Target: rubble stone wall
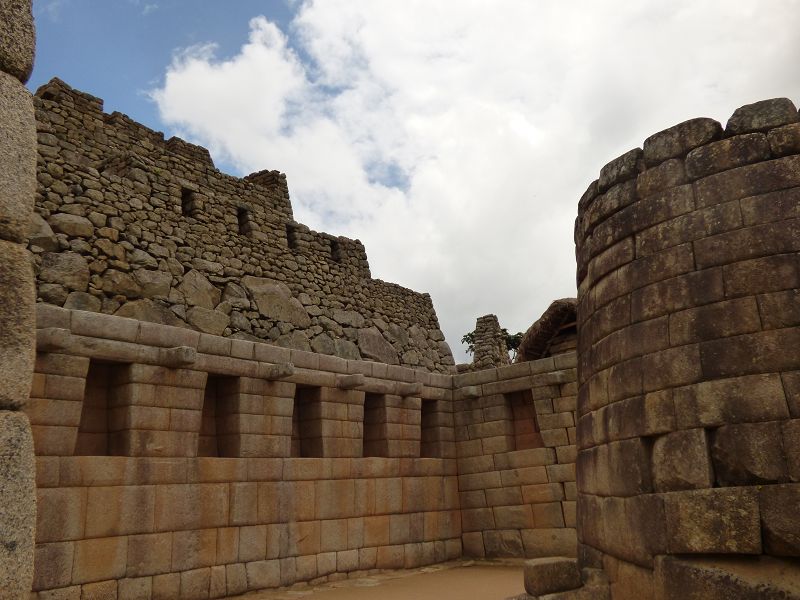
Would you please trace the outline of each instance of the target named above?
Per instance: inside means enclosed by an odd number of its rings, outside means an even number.
[[[576,354],[570,353],[553,357],[454,376],[453,406],[464,554],[475,557],[515,557],[576,556],[575,513],[576,506],[575,455]]]
[[[104,114],[102,100],[76,90],[56,79],[38,89],[35,100],[39,156],[37,176],[36,215],[28,233],[34,256],[40,302],[192,328],[206,333],[253,340],[350,359],[365,359],[443,372],[453,369],[453,358],[440,330],[430,296],[372,278],[362,242],[313,231],[294,221],[285,175],[265,170],[240,179],[216,170],[207,150],[176,138],[167,139],[119,113]]]
[[[579,293],[578,316],[578,535],[583,566],[606,566],[614,598],[687,597],[766,597],[796,576],[800,545],[800,319],[800,123],[796,107],[785,98],[743,106],[732,115],[725,128],[711,119],[692,119],[651,136],[642,145],[606,165],[580,201],[576,229]]]
[[[28,399],[29,381],[34,361],[34,281],[29,254],[24,245],[29,218],[33,209],[36,180],[36,134],[33,100],[25,85],[33,66],[35,39],[30,0],[1,0],[0,5],[0,113],[2,120],[0,131],[0,587],[3,597],[16,600],[26,598],[31,585],[35,517],[34,458],[30,426],[27,417],[20,410]]]

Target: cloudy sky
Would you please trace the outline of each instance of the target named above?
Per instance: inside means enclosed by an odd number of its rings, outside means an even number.
[[[287,173],[296,219],[318,230],[361,239],[366,245],[373,276],[431,294],[445,334],[459,361],[465,359],[459,337],[474,327],[475,317],[493,312],[510,331],[525,330],[555,298],[575,295],[573,229],[577,200],[605,162],[640,144],[649,134],[689,118],[706,115],[724,122],[740,104],[783,95],[800,102],[800,0],[693,0],[614,2],[607,0],[239,0],[232,2],[201,0],[34,0],[40,42],[32,88],[55,76],[105,99],[107,111],[119,110],[152,127],[209,147],[218,167],[238,176],[269,167]]]

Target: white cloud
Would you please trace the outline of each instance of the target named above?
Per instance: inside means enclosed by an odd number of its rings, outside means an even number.
[[[332,0],[301,3],[288,35],[262,17],[252,19],[250,37],[233,59],[216,60],[213,44],[190,48],[177,55],[154,97],[164,122],[245,172],[274,167],[287,173],[297,219],[314,228],[364,240],[374,276],[431,293],[449,343],[461,355],[460,336],[473,328],[475,317],[494,311],[509,330],[524,330],[555,298],[575,294],[572,228],[578,198],[603,164],[663,128],[696,115],[725,120],[738,105],[783,94],[800,102],[800,80],[794,66],[800,49],[800,1],[727,0],[620,3],[609,0],[549,1],[409,0],[401,3]]]

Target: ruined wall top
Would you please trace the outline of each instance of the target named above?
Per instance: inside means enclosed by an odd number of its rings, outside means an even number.
[[[103,113],[103,101],[54,79],[36,92],[39,155],[36,215],[29,231],[29,247],[34,255],[40,302],[194,328],[208,333],[271,342],[278,345],[354,359],[366,359],[442,372],[452,369],[453,360],[438,323],[430,296],[372,278],[362,242],[313,231],[294,220],[286,178],[281,172],[264,170],[239,179],[217,170],[207,150],[175,137],[169,139],[119,113]]]

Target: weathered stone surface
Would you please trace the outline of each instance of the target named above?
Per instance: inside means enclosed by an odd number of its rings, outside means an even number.
[[[682,157],[693,149],[718,139],[722,136],[722,128],[719,122],[708,118],[698,118],[685,121],[648,137],[643,143],[643,156],[647,165],[655,165],[671,158]]]
[[[728,425],[719,428],[714,432],[711,450],[717,482],[720,486],[750,485],[785,482],[789,479],[788,467],[782,442],[781,423],[777,421],[763,423],[752,423]]]
[[[282,335],[275,340],[275,344],[282,347],[296,349],[298,350],[311,351],[311,347],[307,335],[303,332],[299,330],[295,330],[290,333]]]
[[[175,288],[185,297],[185,303],[190,306],[196,306],[207,309],[213,309],[220,302],[221,292],[214,286],[213,286],[203,274],[196,270],[192,269],[184,275],[182,282]]]
[[[598,182],[598,188],[601,193],[607,190],[618,183],[635,178],[641,169],[642,150],[637,148],[627,152],[605,165],[601,170]]]
[[[215,335],[221,335],[230,322],[230,318],[222,312],[208,309],[198,306],[194,306],[187,311],[187,321],[196,328],[203,332]]]
[[[713,487],[714,481],[714,475],[705,430],[699,428],[670,433],[656,438],[653,447],[653,469],[654,489],[659,492],[708,488]]]
[[[670,553],[678,554],[687,553],[716,554],[730,553],[745,554],[758,554],[762,550],[757,489],[741,487],[676,492],[664,495],[667,524],[668,548]]]
[[[740,107],[733,114],[726,125],[725,134],[730,135],[736,135],[749,132],[762,131],[800,121],[797,108],[789,98],[775,98],[757,102]]]
[[[30,0],[1,0],[0,5],[0,14],[2,18],[0,22],[0,70],[12,75],[22,83],[26,83],[31,73],[33,66],[35,46],[35,32]]]
[[[526,591],[533,595],[540,595],[571,590],[581,587],[582,583],[581,574],[576,560],[562,557],[554,557],[550,558],[539,558],[526,561],[524,567],[524,583]]]
[[[34,358],[34,333],[35,321],[34,308],[35,296],[33,275],[25,248],[10,242],[0,241],[0,322],[0,398],[0,409],[18,409],[27,401]]]
[[[109,268],[102,276],[102,287],[103,291],[116,295],[122,295],[130,299],[141,297],[142,293],[142,288],[134,278],[128,273]]]
[[[298,327],[308,327],[311,323],[311,319],[301,303],[296,298],[292,297],[291,292],[285,284],[263,278],[247,276],[242,279],[241,283],[249,292],[255,301],[261,314],[269,319],[291,323]]]
[[[186,326],[186,323],[177,317],[175,313],[162,305],[149,299],[141,299],[127,302],[120,307],[114,314],[118,316],[167,325],[178,326]]]
[[[34,546],[34,531],[36,524],[35,466],[33,442],[28,417],[22,412],[0,411],[0,526],[0,588],[6,598],[26,598],[30,592],[33,578]]]
[[[770,159],[770,149],[768,140],[763,133],[748,133],[725,139],[703,146],[691,151],[686,158],[686,173],[691,180],[702,178],[716,173],[749,164]]]
[[[29,218],[32,211],[36,186],[36,161],[37,143],[32,98],[22,84],[11,76],[0,71],[0,113],[3,117],[3,126],[0,138],[0,209],[0,239],[23,242],[29,226]],[[10,49],[7,44],[13,42],[11,36],[4,35],[8,25],[5,19],[5,6],[0,5],[3,16],[0,26],[5,32],[0,37],[0,61],[7,60],[7,54]],[[12,4],[25,4],[17,1]],[[9,10],[17,11],[8,6]],[[9,0],[3,0],[7,5]]]
[[[38,297],[45,302],[59,306],[61,306],[65,303],[69,293],[64,287],[58,284],[46,283],[40,283],[38,287]]]
[[[128,262],[133,266],[144,267],[153,269],[158,267],[158,261],[148,253],[140,249],[135,249],[128,254]]]
[[[29,227],[27,232],[27,236],[30,244],[38,247],[45,251],[50,252],[54,251],[58,249],[58,241],[49,224],[36,212],[32,212]]]
[[[134,279],[141,289],[141,296],[148,298],[158,298],[167,299],[172,281],[172,275],[168,272],[143,269],[139,269],[133,272]]]
[[[770,555],[800,557],[800,510],[796,510],[800,505],[800,484],[789,484],[787,485],[772,485],[760,487],[759,496],[760,510],[764,544],[764,551]]]
[[[67,213],[56,213],[49,217],[48,222],[55,233],[62,233],[71,237],[81,237],[88,238],[92,236],[94,231],[94,227],[92,223],[84,217]]]
[[[42,262],[38,277],[40,281],[59,284],[69,289],[77,291],[86,291],[89,281],[89,271],[88,264],[85,258],[76,252],[63,252],[59,253],[43,253]]]
[[[336,353],[336,350],[334,340],[327,334],[323,333],[313,338],[310,343],[313,351],[322,354],[332,355]]]
[[[389,364],[399,364],[399,359],[396,351],[385,339],[377,328],[371,327],[372,328],[358,330],[358,346],[362,357]]]
[[[100,299],[86,292],[70,292],[63,305],[64,307],[69,309],[96,312],[101,310],[102,303]]]
[[[335,348],[335,355],[342,358],[357,360],[361,358],[361,355],[356,344],[348,340],[338,338],[334,340]]]
[[[332,316],[333,320],[342,325],[348,327],[354,327],[359,328],[364,326],[365,320],[363,316],[357,312],[352,310],[345,310],[335,309]]]
[[[222,300],[229,302],[232,307],[243,309],[249,309],[251,305],[244,288],[236,283],[230,282],[226,286],[222,294]]]
[[[796,562],[765,557],[730,557],[692,558],[664,556],[658,558],[656,569],[656,587],[664,600],[683,598],[709,600],[792,600],[800,598],[800,582]]]

